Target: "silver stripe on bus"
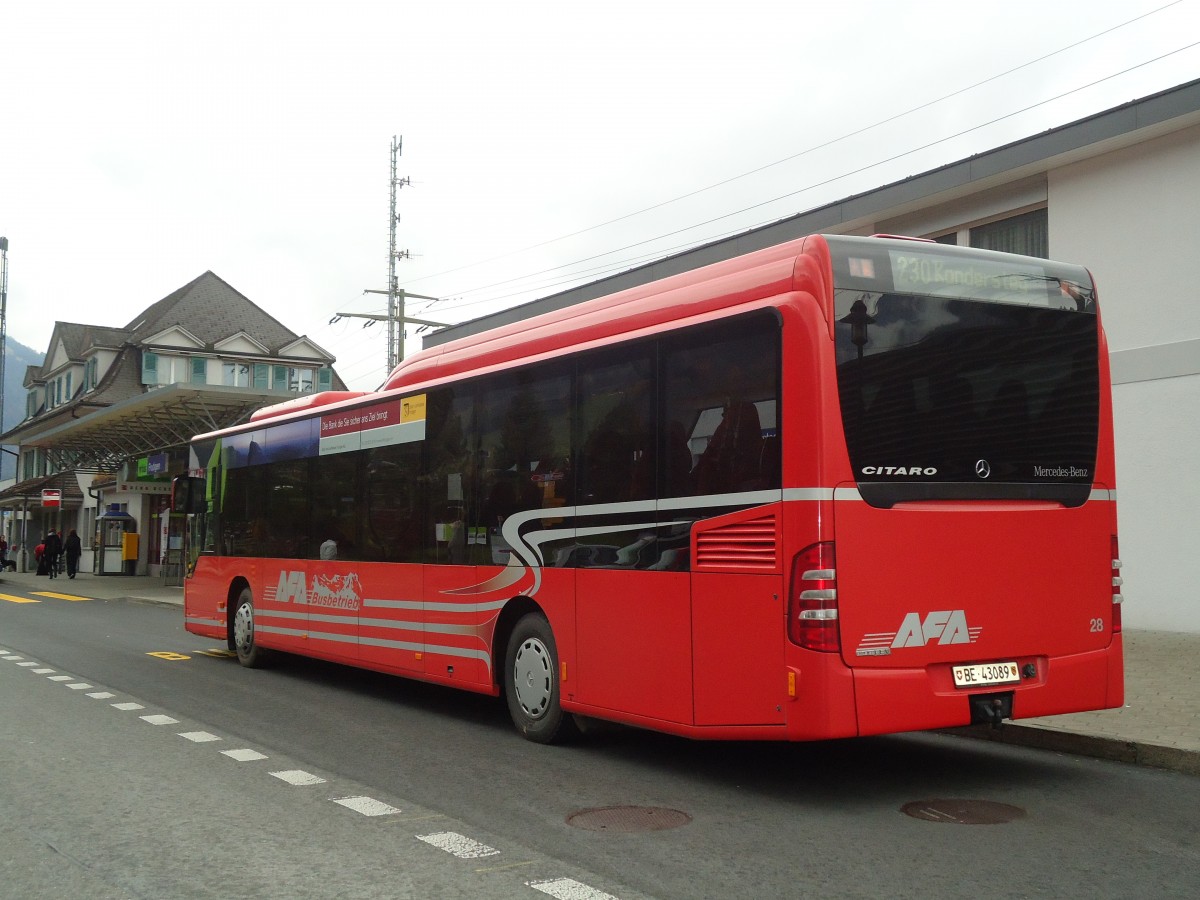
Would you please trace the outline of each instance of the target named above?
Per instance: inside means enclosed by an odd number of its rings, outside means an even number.
[[[834,499],[834,488],[803,488],[783,489],[783,501],[828,501]]]
[[[354,635],[308,631],[255,624],[258,632],[297,637],[306,637],[311,640],[323,640],[331,642],[354,644],[391,649],[401,649],[467,659],[477,659],[486,663],[490,668],[491,654],[484,650],[408,642],[376,638],[359,638]]]
[[[851,487],[840,487],[830,492],[836,501],[858,501],[865,502],[857,488]],[[1117,498],[1117,490],[1092,489],[1089,495],[1089,501],[1106,502],[1115,502]]]
[[[482,612],[502,609],[507,603],[507,599],[503,600],[475,603],[428,602],[374,599],[367,599],[363,601],[364,607],[384,609],[419,610],[442,612]]]
[[[399,622],[391,620],[379,619],[358,619],[359,627],[383,628],[388,629],[414,631],[437,634],[477,635],[477,626],[440,623]]]
[[[225,626],[225,622],[217,619],[191,616],[187,616],[185,619],[185,623],[223,627]]]
[[[306,614],[299,612],[292,612],[260,609],[255,615],[259,621],[280,619],[293,621],[297,620],[329,624],[356,624],[362,627],[380,628],[428,633],[473,635],[477,634],[477,626],[445,623],[430,623],[353,617],[322,614]]]

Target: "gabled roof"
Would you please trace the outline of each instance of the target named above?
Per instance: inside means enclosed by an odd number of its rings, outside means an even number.
[[[277,355],[280,349],[296,341],[299,337],[211,271],[207,271],[191,282],[153,304],[132,320],[125,328],[137,344],[174,326],[181,327],[211,348],[216,344],[240,331],[252,335],[267,348],[268,354]]]
[[[31,382],[41,381],[54,367],[49,364],[55,356],[55,349],[60,343],[67,358],[73,361],[82,361],[90,351],[99,348],[116,350],[123,346],[131,337],[128,330],[76,323],[56,322],[51,337],[48,349],[41,366],[29,366],[26,373],[25,386],[29,387]]]
[[[216,347],[230,342],[252,346],[249,356],[288,357],[319,367],[331,365],[334,358],[303,336],[292,332],[210,271],[149,307],[123,329],[58,322],[43,366],[27,366],[25,387],[43,382],[51,359],[82,361],[90,350],[102,347],[117,352],[97,386],[85,393],[79,389],[69,400],[50,410],[42,408],[0,437],[0,442],[41,448],[57,468],[94,468],[113,471],[127,458],[185,444],[195,434],[239,424],[265,404],[292,395],[284,390],[179,383],[148,388],[141,382],[145,343],[175,332],[193,337],[203,345],[195,349],[214,353]],[[25,497],[7,492],[0,494],[0,506],[7,506]],[[332,371],[332,389],[345,390],[341,377]],[[318,350],[319,355],[295,356],[297,348]]]

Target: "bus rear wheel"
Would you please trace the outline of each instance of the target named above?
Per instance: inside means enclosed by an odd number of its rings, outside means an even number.
[[[252,593],[249,587],[244,587],[237,599],[233,615],[233,646],[240,664],[249,668],[261,667],[264,663],[266,652],[259,647],[255,639],[254,607]]]
[[[509,639],[505,665],[505,693],[511,717],[518,730],[529,740],[547,745],[575,734],[574,718],[562,711],[560,704],[559,664],[553,633],[546,618],[538,613],[529,613],[518,621]]]

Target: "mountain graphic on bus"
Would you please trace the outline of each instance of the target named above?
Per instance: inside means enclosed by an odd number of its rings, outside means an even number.
[[[308,603],[312,605],[352,610],[359,610],[361,603],[361,589],[359,577],[356,572],[343,575],[316,575],[308,591]]]

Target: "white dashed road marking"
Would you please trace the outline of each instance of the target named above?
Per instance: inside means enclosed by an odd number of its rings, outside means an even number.
[[[477,859],[502,855],[501,851],[456,832],[446,831],[415,836],[419,840],[461,859]],[[569,877],[525,882],[526,886],[558,900],[618,900],[613,896]],[[73,682],[64,686],[77,691],[90,690],[94,685],[74,680],[76,676],[55,673],[54,668],[40,667],[39,663],[0,648],[0,658],[17,664],[54,682]],[[355,796],[329,799],[342,806],[367,817],[387,816],[402,813],[401,809],[370,797]],[[269,773],[274,777],[294,786],[326,784],[326,779],[302,770],[284,770]],[[222,754],[240,762],[268,759],[267,755],[252,749],[221,750]],[[222,737],[205,731],[178,732],[178,736],[194,743],[222,742]],[[139,717],[150,725],[178,724],[179,720],[165,714],[147,714]],[[144,705],[134,702],[110,703],[113,708],[124,711],[143,710]],[[116,696],[112,691],[96,690],[86,695],[97,700],[107,700]]]
[[[349,798],[334,799],[334,802],[367,816],[379,816],[399,813],[401,810],[368,797],[347,797]]]
[[[285,770],[287,771],[271,772],[271,775],[290,784],[298,786],[326,783],[326,779],[320,777],[301,770]]]
[[[196,743],[200,743],[218,741],[222,740],[220,737],[204,731],[198,731],[194,732],[187,732],[179,733],[179,736]]]
[[[453,832],[441,832],[427,835],[417,835],[418,839],[462,859],[473,859],[499,855],[500,851],[460,834]]]
[[[139,717],[144,721],[152,725],[161,725],[178,724],[178,720],[166,715],[158,714],[154,714]]]
[[[254,761],[268,758],[266,755],[251,749],[237,749],[235,750],[225,750],[221,751],[222,754],[240,762]]]
[[[527,886],[560,900],[617,900],[613,895],[600,891],[580,882],[567,878],[556,879],[543,881],[527,882]]]

